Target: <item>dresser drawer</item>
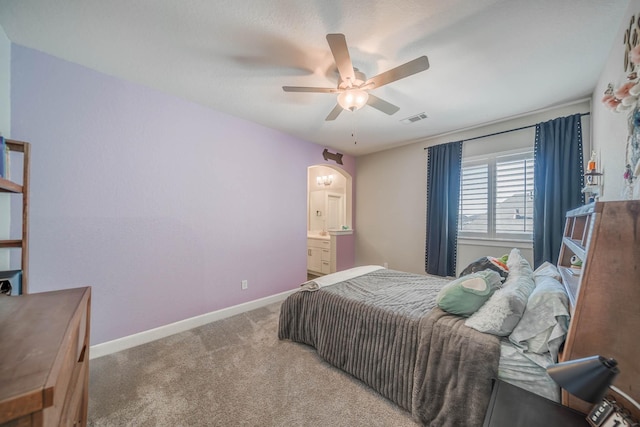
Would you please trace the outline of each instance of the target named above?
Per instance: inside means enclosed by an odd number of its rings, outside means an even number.
[[[326,274],[327,274],[331,273],[330,268],[330,262],[328,261],[322,261],[321,268],[321,273]]]
[[[320,239],[308,238],[308,247],[314,248],[325,249],[330,249],[330,244],[331,244],[330,240]]]

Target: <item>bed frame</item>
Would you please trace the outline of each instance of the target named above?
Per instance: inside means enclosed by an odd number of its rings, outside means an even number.
[[[594,355],[617,359],[620,372],[613,385],[635,400],[640,402],[640,344],[638,338],[640,327],[640,200],[630,201],[597,202],[568,212],[558,266],[572,303],[572,318],[564,349],[560,357],[561,361],[573,360]],[[563,391],[563,403],[582,412],[589,412],[593,405],[585,402]],[[614,398],[640,421],[640,410],[631,404],[627,404],[624,396],[612,391]],[[570,268],[570,257],[576,254],[583,262],[582,268],[574,275]]]

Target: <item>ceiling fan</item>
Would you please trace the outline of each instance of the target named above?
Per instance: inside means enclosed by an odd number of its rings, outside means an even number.
[[[336,88],[299,87],[295,86],[283,86],[284,92],[338,93],[337,104],[325,119],[327,121],[335,120],[343,109],[354,111],[368,105],[390,115],[398,111],[399,107],[369,93],[368,91],[428,69],[429,63],[426,56],[422,56],[397,67],[377,75],[369,79],[352,64],[344,34],[328,34],[326,37],[339,72],[340,79]]]

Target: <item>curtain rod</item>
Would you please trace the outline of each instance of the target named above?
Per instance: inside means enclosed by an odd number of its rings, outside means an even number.
[[[534,125],[530,125],[512,129],[502,131],[483,135],[471,138],[458,140],[462,142],[475,140],[493,136],[495,136],[516,131],[523,130],[529,128],[535,127],[537,124],[532,124]],[[590,115],[590,111],[585,113],[580,113],[580,117],[587,115]],[[424,147],[424,150],[428,149],[430,147]]]

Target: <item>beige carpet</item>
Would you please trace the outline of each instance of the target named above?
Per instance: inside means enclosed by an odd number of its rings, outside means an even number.
[[[277,337],[280,302],[115,354],[90,361],[89,425],[94,426],[392,426],[416,426],[409,414],[350,376],[328,365],[308,346],[287,341],[279,341]]]

